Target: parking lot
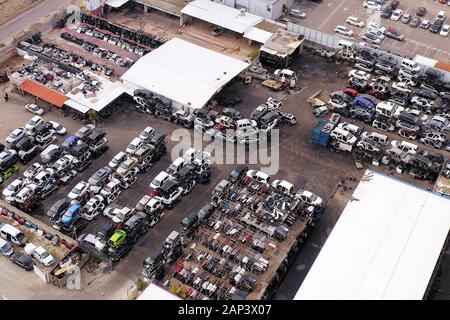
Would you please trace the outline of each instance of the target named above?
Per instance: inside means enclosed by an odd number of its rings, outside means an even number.
[[[377,12],[373,12],[363,8],[361,0],[325,0],[321,3],[317,3],[306,0],[300,0],[293,6],[304,11],[308,16],[304,19],[299,19],[291,16],[287,17],[295,23],[330,34],[335,34],[334,29],[337,25],[345,25],[351,29],[354,34],[351,38],[359,42],[363,41],[362,36],[364,30],[346,24],[345,21],[348,16],[354,16],[360,19],[366,24],[374,19],[379,20],[381,25],[387,28],[393,26],[405,36],[406,41],[398,41],[393,39],[387,38],[380,44],[381,48],[403,56],[408,56],[413,58],[417,54],[425,56],[429,58],[449,63],[450,61],[450,39],[420,28],[414,28],[398,21],[396,22],[378,17]],[[407,1],[400,1],[399,9],[414,16],[418,7],[427,7],[427,12],[423,19],[427,19],[433,21],[437,13],[442,10],[446,12],[447,16],[450,14],[450,6],[441,4],[437,1],[417,0],[409,0]],[[448,25],[448,16],[444,23]],[[344,38],[341,34],[336,36]]]

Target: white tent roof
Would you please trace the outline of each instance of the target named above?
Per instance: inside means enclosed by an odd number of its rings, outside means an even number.
[[[195,0],[186,5],[181,11],[182,13],[216,25],[236,32],[242,34],[253,26],[264,20],[263,18],[246,12],[243,16],[240,10],[208,0]]]
[[[152,283],[142,292],[142,294],[136,299],[139,300],[181,300],[181,298],[158,286]]]
[[[108,0],[104,3],[112,7],[117,8],[121,7],[123,5],[129,1],[130,0]]]
[[[141,88],[146,89],[163,96],[190,108],[202,108],[214,94],[246,68],[248,64],[241,61],[177,38],[174,38],[141,58],[123,75],[121,79]]]
[[[245,39],[246,38],[260,43],[263,44],[273,35],[273,33],[260,29],[256,27],[251,27],[251,28],[247,30],[244,34]]]
[[[104,77],[87,72],[94,79],[95,79],[101,83],[99,91],[92,94],[83,95],[82,89],[84,84],[82,84],[65,95],[69,98],[65,104],[83,113],[87,112],[88,110],[92,109],[98,112],[107,106],[121,95],[121,94],[126,93],[133,95],[129,88],[125,86],[119,81],[112,81]]]
[[[397,299],[420,300],[424,296],[450,227],[450,200],[389,177],[368,170],[353,195],[353,199],[349,202],[319,254],[295,297],[296,300],[320,299],[372,299],[376,300],[387,299]]]

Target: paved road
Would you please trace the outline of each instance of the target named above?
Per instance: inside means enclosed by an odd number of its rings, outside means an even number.
[[[19,15],[5,24],[1,26],[0,31],[0,42],[7,40],[11,37],[17,32],[24,29],[31,24],[39,20],[43,17],[48,14],[53,13],[53,11],[61,6],[71,3],[71,0],[44,0],[44,1],[34,6],[28,10]]]

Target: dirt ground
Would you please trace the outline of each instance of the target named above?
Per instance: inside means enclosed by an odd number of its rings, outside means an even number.
[[[0,5],[0,25],[4,24],[5,23],[22,12],[26,10],[32,6],[38,3],[43,0],[7,0],[1,4]]]

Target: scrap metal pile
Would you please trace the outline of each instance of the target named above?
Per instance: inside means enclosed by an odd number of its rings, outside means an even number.
[[[291,183],[283,180],[275,180],[270,184],[270,177],[261,171],[251,170],[242,165],[232,171],[228,179],[220,181],[213,191],[211,202],[196,212],[187,215],[181,222],[183,229],[181,233],[174,231],[167,237],[161,252],[152,252],[144,262],[143,278],[152,281],[158,281],[162,286],[186,299],[259,299],[269,298],[278,285],[298,252],[299,247],[323,212],[325,205],[321,198],[311,192],[304,190],[296,191]]]

